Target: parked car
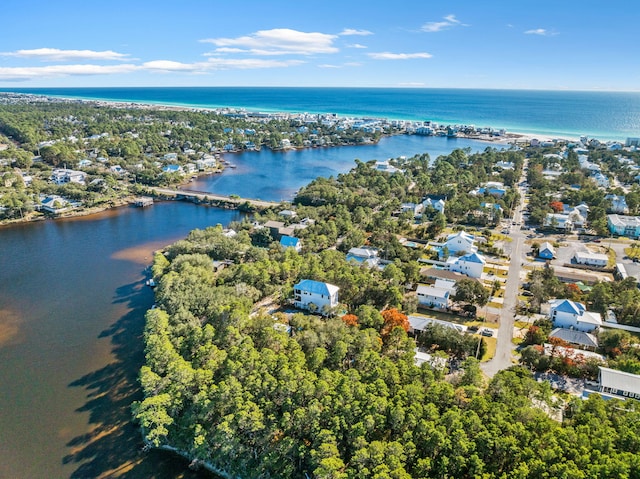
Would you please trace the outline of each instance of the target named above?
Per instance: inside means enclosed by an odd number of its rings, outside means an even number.
[[[493,337],[493,330],[485,328],[483,328],[480,334],[483,336],[489,337]]]

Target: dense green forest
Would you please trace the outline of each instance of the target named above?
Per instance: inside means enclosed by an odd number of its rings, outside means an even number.
[[[331,280],[345,286],[341,293],[354,294],[346,284],[359,278],[339,278],[348,269],[362,275],[361,269],[345,263],[335,250],[311,256],[273,250],[259,258],[247,238],[225,238],[220,227],[197,231],[155,258],[154,273],[159,279],[156,308],[148,312],[145,333],[146,363],[139,374],[146,398],[132,407],[150,445],[170,445],[235,477],[396,478],[640,478],[640,414],[635,401],[572,400],[564,406],[564,423],[555,422],[545,413],[561,405],[546,383],[537,383],[528,371],[517,367],[501,372],[486,385],[474,358],[464,360],[461,372],[444,380],[443,371],[413,364],[415,343],[401,326],[389,328],[376,306],[362,304],[353,310],[356,321],[301,314],[285,315],[251,311],[253,302],[278,286],[291,284],[302,277]],[[210,260],[231,255],[256,258],[215,273]],[[248,268],[256,268],[252,279],[245,275]],[[375,281],[369,287],[376,291]]]
[[[398,244],[397,234],[410,232],[421,238],[438,236],[442,224],[436,215],[425,215],[422,225],[396,212],[401,201],[417,201],[429,191],[447,191],[450,204],[478,201],[467,190],[494,175],[492,164],[508,155],[521,164],[522,153],[489,151],[472,156],[462,151],[438,159],[432,171],[427,155],[395,163],[405,173],[392,175],[376,171],[370,164],[358,163],[351,173],[313,182],[297,196],[297,214],[316,221],[300,233],[306,242],[302,253],[278,248],[264,229],[258,229],[249,221],[232,225],[239,235],[228,239],[220,226],[196,231],[155,256],[153,274],[157,281],[156,308],[148,312],[145,333],[146,363],[139,374],[145,397],[132,408],[150,445],[175,447],[197,463],[205,463],[231,477],[254,478],[282,477],[345,478],[578,478],[597,477],[640,478],[640,414],[635,401],[571,400],[554,395],[548,383],[536,383],[528,370],[518,367],[503,371],[487,383],[466,343],[435,327],[415,340],[407,335],[406,316],[397,310],[409,310],[403,284],[418,280],[415,251]],[[341,314],[325,317],[291,311],[287,306],[294,284],[305,277],[340,286]],[[345,262],[344,250],[365,243],[378,248],[391,264],[381,272]],[[462,367],[452,374],[438,362],[416,366],[414,359],[416,345],[435,354],[458,358]],[[256,301],[284,306],[276,313],[255,306]],[[211,260],[232,259],[226,268],[214,271]],[[275,211],[256,216],[258,220],[277,219]],[[451,218],[458,217],[454,205]]]

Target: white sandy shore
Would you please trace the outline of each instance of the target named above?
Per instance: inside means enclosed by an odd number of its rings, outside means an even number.
[[[109,106],[119,108],[143,108],[170,111],[210,111],[217,112],[227,110],[233,110],[246,111],[250,113],[257,113],[262,112],[258,109],[252,110],[244,108],[230,106],[210,107],[141,102],[131,102],[114,100],[96,99],[26,94],[24,95],[39,96],[56,100],[79,101],[105,106]],[[493,143],[508,144],[516,142],[530,141],[535,139],[541,142],[551,142],[555,141],[576,142],[580,139],[576,137],[569,137],[562,135],[556,135],[514,131],[507,131],[506,136],[474,135],[460,135],[460,137],[474,139]],[[317,114],[321,115],[330,113],[297,112],[281,111],[269,111],[268,114],[276,115],[285,114],[295,115],[306,114]],[[338,118],[360,118],[357,116],[339,115]],[[390,119],[381,116],[380,119],[391,121]],[[597,138],[602,141],[607,141],[609,139]],[[415,120],[400,120],[403,121],[411,122]]]

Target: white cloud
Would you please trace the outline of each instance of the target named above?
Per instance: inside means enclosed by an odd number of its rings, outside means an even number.
[[[231,48],[234,53],[242,52],[257,55],[276,55],[293,54],[306,55],[335,53],[339,50],[332,44],[338,36],[316,32],[305,32],[289,29],[274,29],[270,30],[261,30],[250,35],[233,38],[216,38],[200,40],[205,43],[211,43],[219,47],[215,52],[222,53],[229,53]]]
[[[529,35],[548,36],[552,36],[558,34],[547,30],[542,28],[537,28],[539,29],[533,29],[525,31],[524,33]]]
[[[61,77],[73,75],[106,75],[128,73],[139,69],[138,66],[131,64],[124,64],[105,66],[106,65],[77,64],[75,65],[60,65],[40,67],[0,67],[0,80],[26,80],[45,77]]]
[[[184,63],[168,60],[154,60],[142,64],[143,69],[154,71],[169,72],[178,72],[201,71],[205,69],[206,62],[194,63]]]
[[[110,50],[106,51],[80,50],[62,50],[54,48],[40,48],[38,49],[26,49],[3,53],[1,55],[6,56],[19,57],[24,58],[39,59],[43,61],[63,61],[84,59],[85,60],[122,60],[128,58],[129,55],[116,52]]]
[[[341,66],[332,64],[319,64],[318,67],[321,68],[333,69],[337,69],[341,68]]]
[[[420,59],[427,59],[432,57],[432,55],[428,53],[424,52],[412,53],[401,53],[381,52],[376,53],[369,53],[368,56],[374,59],[379,60],[397,60]]]
[[[221,70],[279,68],[295,66],[305,62],[298,60],[286,60],[254,59],[250,58],[234,59],[214,57],[202,62],[185,63],[168,60],[157,60],[145,62],[141,64],[95,65],[91,64],[56,65],[31,67],[0,67],[0,81],[23,81],[42,78],[93,75],[103,75],[124,74],[139,71],[145,71],[159,73],[203,73]]]
[[[338,35],[343,36],[366,36],[371,35],[374,33],[372,32],[367,30],[363,30],[351,29],[346,28]]]
[[[356,44],[358,43],[354,44],[347,45],[347,47],[352,48],[360,49],[364,49],[368,48],[367,46],[360,44]]]
[[[253,69],[276,68],[294,66],[303,63],[301,60],[285,60],[281,61],[275,60],[246,58],[238,59],[233,59],[218,57],[210,57],[206,62],[184,63],[167,60],[159,60],[147,62],[142,64],[141,68],[152,71],[161,72],[187,72],[200,73],[208,71],[242,69]]]
[[[280,61],[276,60],[244,58],[242,59],[231,59],[215,57],[216,58],[209,58],[206,64],[208,69],[215,70],[248,69],[254,69],[275,68],[295,66],[306,62],[299,60],[284,60]]]
[[[451,14],[443,17],[443,21],[435,22],[429,22],[424,24],[421,28],[422,31],[427,32],[437,32],[457,26],[470,26],[462,23],[452,14]]]

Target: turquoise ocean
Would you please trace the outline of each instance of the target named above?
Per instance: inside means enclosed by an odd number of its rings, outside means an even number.
[[[3,88],[3,91],[39,94],[60,97],[168,105],[201,108],[236,107],[251,111],[274,112],[278,111],[318,113],[334,113],[338,115],[424,121],[428,120],[448,124],[464,124],[482,127],[504,128],[509,131],[564,138],[576,138],[582,135],[607,140],[624,140],[628,137],[640,137],[640,92],[505,90],[449,89],[347,88],[235,87],[119,87],[115,88],[41,88],[35,89]]]

